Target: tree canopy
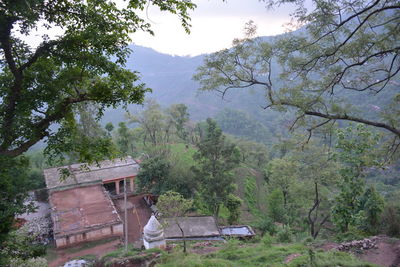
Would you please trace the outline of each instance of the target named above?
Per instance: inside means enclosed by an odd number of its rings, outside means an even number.
[[[396,149],[400,144],[400,110],[398,89],[400,72],[398,27],[400,7],[399,2],[394,0],[384,1],[364,1],[358,0],[332,1],[312,1],[312,8],[306,8],[305,1],[296,1],[297,8],[293,15],[294,21],[293,25],[299,29],[268,41],[262,38],[253,38],[256,28],[254,24],[249,23],[246,28],[247,38],[234,41],[234,47],[209,55],[195,77],[200,81],[202,90],[216,90],[224,94],[232,88],[244,88],[254,86],[260,86],[266,89],[266,108],[295,111],[296,117],[292,127],[306,125],[310,134],[318,127],[331,125],[340,120],[358,122],[386,130],[393,135],[391,148]],[[284,0],[271,1],[265,0],[270,7],[291,2]]]
[[[138,0],[125,1],[121,6],[113,1],[93,0],[80,1],[58,0],[45,1],[41,0],[5,0],[0,5],[0,121],[0,155],[17,156],[45,137],[53,140],[53,145],[74,132],[67,130],[75,127],[73,114],[77,103],[91,101],[99,105],[97,112],[100,116],[105,108],[142,102],[146,91],[144,84],[138,83],[139,77],[137,73],[124,69],[125,60],[130,51],[127,46],[131,42],[130,34],[140,30],[152,33],[151,26],[145,19],[140,17],[138,11],[143,10],[148,4],[158,6],[160,10],[169,12],[177,15],[186,31],[190,29],[188,11],[196,6],[189,1],[161,0],[152,1]],[[33,47],[25,40],[40,26],[44,29],[55,29],[61,32],[54,39],[43,33],[41,42],[37,47]],[[58,130],[54,130],[53,124],[59,124]]]

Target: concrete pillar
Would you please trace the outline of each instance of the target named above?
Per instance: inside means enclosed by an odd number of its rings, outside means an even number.
[[[134,178],[131,178],[129,179],[130,183],[130,189],[132,193],[134,190]]]
[[[116,194],[120,194],[120,190],[119,183],[121,181],[117,180],[119,181],[115,181]]]

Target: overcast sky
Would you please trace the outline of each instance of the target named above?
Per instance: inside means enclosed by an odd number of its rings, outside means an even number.
[[[289,14],[292,10],[291,6],[286,6],[267,11],[265,3],[255,0],[228,0],[226,3],[221,0],[192,0],[198,6],[191,14],[192,22],[191,34],[187,35],[181,26],[179,20],[176,16],[158,11],[156,7],[149,8],[147,12],[147,18],[153,26],[155,33],[155,37],[142,32],[135,33],[132,37],[134,44],[150,47],[160,52],[169,54],[185,56],[188,55],[194,56],[202,53],[208,53],[232,46],[231,43],[234,38],[243,37],[243,28],[245,23],[252,19],[257,24],[258,28],[257,32],[259,36],[267,36],[276,35],[285,32],[284,24],[290,21]]]
[[[243,37],[243,29],[246,22],[253,20],[258,27],[257,36],[268,36],[280,34],[286,31],[284,24],[290,22],[290,18],[289,13],[293,11],[293,6],[288,5],[270,10],[267,9],[265,3],[258,0],[228,0],[225,2],[222,0],[192,0],[198,7],[190,13],[192,27],[191,28],[191,33],[187,34],[182,27],[178,17],[167,12],[160,12],[158,7],[151,6],[140,15],[151,23],[155,36],[139,31],[132,35],[132,39],[135,44],[152,48],[160,52],[173,55],[188,56],[193,56],[205,53],[209,53],[230,47],[233,39]],[[42,34],[47,33],[51,39],[63,33],[60,28],[52,28],[49,30],[39,26],[38,30],[29,36],[22,36],[33,48],[42,42]],[[117,4],[127,3],[122,0],[116,0]]]

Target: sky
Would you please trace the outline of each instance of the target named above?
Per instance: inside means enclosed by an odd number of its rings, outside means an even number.
[[[253,20],[258,27],[257,36],[270,36],[283,33],[287,30],[286,23],[290,22],[290,18],[289,14],[294,10],[294,6],[286,5],[270,10],[266,8],[266,4],[259,0],[192,0],[197,6],[196,10],[190,11],[191,23],[191,33],[187,34],[181,25],[178,16],[166,12],[162,12],[155,6],[151,6],[140,15],[150,23],[155,34],[154,36],[144,32],[139,31],[131,35],[134,44],[152,48],[157,51],[167,54],[183,56],[195,56],[201,54],[215,52],[222,49],[231,47],[231,44],[234,38],[242,38],[244,35],[243,30],[246,22]],[[28,42],[31,47],[37,47],[41,42],[43,33],[48,34],[52,39],[64,32],[59,28],[52,28],[49,30],[39,26],[37,30],[29,36],[20,36]],[[127,3],[123,0],[115,0],[118,5],[123,5]]]
[[[190,34],[186,34],[177,16],[160,11],[155,7],[150,7],[144,17],[152,24],[155,36],[142,32],[138,32],[132,35],[133,42],[138,45],[152,48],[160,52],[174,55],[185,56],[193,56],[205,53],[209,53],[230,47],[233,39],[243,37],[243,29],[246,22],[253,20],[258,27],[257,36],[268,36],[280,34],[286,31],[284,24],[290,22],[290,18],[289,14],[294,8],[287,5],[270,10],[266,9],[266,4],[257,0],[229,0],[225,2],[221,0],[192,0],[198,6],[194,11],[190,12],[191,22],[192,25]]]

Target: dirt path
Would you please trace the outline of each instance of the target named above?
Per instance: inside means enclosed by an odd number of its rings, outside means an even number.
[[[89,248],[80,250],[76,252],[71,252],[71,248],[64,249],[60,249],[56,250],[57,257],[54,261],[50,262],[49,263],[49,267],[56,267],[63,266],[64,263],[75,258],[87,255],[94,255],[98,257],[100,257],[107,253],[111,251],[116,250],[120,242],[119,240],[115,240],[104,244],[102,244]]]
[[[359,256],[359,258],[365,261],[373,263],[381,266],[388,267],[400,267],[400,240],[396,240],[383,236],[378,238],[377,244],[378,248],[369,250]]]

